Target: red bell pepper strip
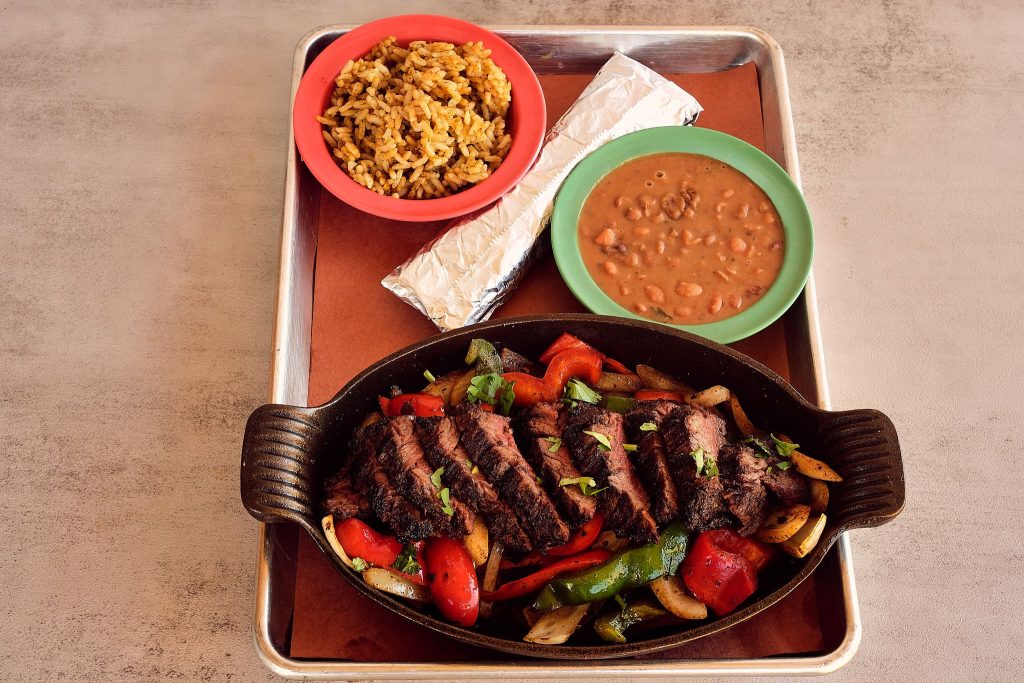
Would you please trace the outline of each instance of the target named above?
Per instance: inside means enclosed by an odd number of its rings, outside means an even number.
[[[515,395],[514,406],[529,406],[539,402],[555,401],[558,397],[543,379],[521,372],[508,372],[501,375],[505,380],[514,383],[513,390]]]
[[[589,551],[557,561],[527,576],[504,584],[493,591],[486,591],[482,594],[484,600],[492,602],[512,599],[537,592],[554,578],[564,573],[584,569],[602,564],[611,558],[612,554],[609,550],[600,549]]]
[[[771,546],[752,538],[743,537],[728,529],[720,529],[706,532],[713,544],[724,550],[741,556],[749,562],[757,573],[763,570],[771,560],[774,554]]]
[[[603,361],[603,357],[592,349],[568,349],[557,354],[551,359],[545,372],[544,382],[559,396],[569,379],[576,377],[591,385],[597,383],[601,376]]]
[[[518,562],[513,562],[503,559],[501,563],[501,569],[515,568],[531,566],[543,566],[558,558],[578,554],[592,546],[603,529],[604,517],[601,513],[597,513],[593,518],[576,530],[568,542],[563,545],[540,551],[531,552]]]
[[[682,564],[680,571],[684,583],[694,596],[713,610],[720,617],[732,611],[755,592],[757,585],[757,576],[751,563],[741,555],[730,552],[716,545],[712,536],[705,532],[699,535]]]
[[[444,415],[444,401],[443,397],[426,394],[417,393],[415,394],[402,394],[390,399],[380,398],[382,411],[387,416],[397,416],[405,414],[409,414],[419,417],[440,416]]]
[[[571,349],[596,351],[592,347],[576,337],[568,333],[564,333],[559,337],[539,356],[540,363],[547,364],[559,353]]]
[[[400,577],[420,585],[427,586],[427,577],[425,555],[425,540],[413,541],[413,545],[416,549],[415,559],[420,569],[415,573],[409,573],[398,569],[393,566],[385,567],[390,571]]]
[[[427,540],[424,556],[426,561],[428,585],[437,607],[443,616],[454,623],[466,627],[471,626],[476,622],[479,612],[480,592],[474,565],[466,549],[460,541],[444,537],[438,537]]]
[[[678,402],[684,402],[683,396],[675,392],[655,390],[649,390],[645,389],[634,392],[634,398],[638,401],[645,401],[664,400]]]
[[[352,558],[359,557],[368,563],[382,567],[390,567],[395,561],[403,548],[402,544],[394,537],[381,534],[360,520],[348,517],[335,525],[335,533],[339,542],[346,553]]]

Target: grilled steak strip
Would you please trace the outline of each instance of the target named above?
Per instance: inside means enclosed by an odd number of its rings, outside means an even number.
[[[474,466],[469,455],[461,445],[458,432],[452,419],[448,417],[429,417],[416,419],[416,433],[429,463],[433,468],[445,467],[443,480],[449,483],[451,490],[467,507],[483,516],[491,534],[507,548],[517,552],[526,552],[532,549],[532,544],[510,507],[500,499],[497,492],[478,469],[475,475],[472,471]]]
[[[378,456],[395,488],[407,497],[410,502],[420,509],[431,523],[443,536],[460,537],[467,535],[472,530],[473,514],[456,496],[450,496],[449,503],[454,512],[450,516],[446,514],[436,488],[431,480],[432,470],[424,456],[423,450],[415,436],[414,419],[408,415],[382,419],[384,429]]]
[[[370,516],[370,505],[364,491],[359,490],[353,482],[352,475],[351,459],[349,459],[341,469],[325,481],[323,499],[321,503],[321,509],[324,514],[331,514],[336,522],[349,518],[357,518],[364,519]]]
[[[390,481],[376,454],[383,436],[382,423],[376,423],[356,431],[350,442],[350,450],[353,456],[353,463],[354,482],[361,488],[365,487],[370,506],[376,516],[390,528],[401,542],[423,539],[436,535],[434,528],[418,509],[399,494]]]
[[[737,444],[721,447],[717,461],[724,490],[723,495],[726,505],[739,524],[737,531],[741,536],[747,536],[755,532],[762,524],[766,515],[765,505],[767,494],[762,480],[765,476],[766,460],[757,457],[754,450],[744,445]]]
[[[571,528],[577,528],[590,520],[597,513],[597,502],[593,496],[585,496],[578,485],[561,486],[559,482],[566,478],[574,479],[582,476],[573,463],[568,448],[560,442],[564,424],[564,411],[561,403],[537,403],[522,412],[517,420],[515,432],[520,444],[522,453],[535,471],[540,473],[546,489]]]
[[[648,497],[623,447],[625,438],[622,415],[587,404],[581,403],[568,410],[563,439],[568,445],[575,464],[583,474],[594,478],[600,487],[608,487],[599,496],[608,526],[620,535],[642,543],[651,542],[658,537],[656,524],[650,513]],[[607,450],[597,439],[585,431],[603,434],[608,438],[611,447]]]
[[[663,438],[659,430],[664,417],[678,407],[673,402],[659,400],[640,402],[625,415],[627,437],[638,446],[633,459],[638,473],[651,501],[653,518],[660,524],[665,524],[679,516],[678,492],[669,467]],[[653,423],[657,429],[649,431],[642,430],[641,426],[647,423]]]
[[[730,518],[723,496],[724,490],[720,477],[708,477],[697,473],[696,463],[692,453],[698,448],[703,449],[705,459],[717,460],[721,447],[725,445],[725,423],[721,418],[702,408],[683,404],[665,416],[661,426],[668,462],[678,491],[683,523],[690,529],[696,532],[719,528],[728,525]]]
[[[807,479],[800,475],[791,467],[785,470],[779,470],[777,466],[782,459],[772,456],[765,460],[766,464],[770,466],[767,473],[763,479],[764,486],[784,504],[800,503],[806,501],[809,495],[809,485]]]
[[[531,539],[534,548],[541,549],[563,544],[568,540],[569,530],[550,499],[537,481],[533,472],[515,444],[508,418],[482,410],[478,406],[466,403],[458,406],[454,411],[454,418],[463,447],[499,493],[501,497],[514,511],[518,520]]]

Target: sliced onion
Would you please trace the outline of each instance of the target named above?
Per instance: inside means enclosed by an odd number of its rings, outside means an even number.
[[[329,514],[322,518],[321,524],[329,545],[335,553],[347,567],[354,569],[352,560],[345,551],[338,540],[336,532],[334,527],[333,516]]]
[[[427,588],[411,581],[390,570],[378,567],[371,567],[362,572],[363,578],[366,583],[377,590],[418,602],[426,603],[432,601],[431,594]]]
[[[705,619],[708,613],[706,605],[687,593],[681,580],[675,576],[663,576],[651,582],[650,586],[656,597],[665,609],[675,616],[682,619],[693,620]]]
[[[523,640],[527,642],[551,645],[564,644],[579,626],[590,606],[589,604],[564,606],[543,614],[534,624]]]

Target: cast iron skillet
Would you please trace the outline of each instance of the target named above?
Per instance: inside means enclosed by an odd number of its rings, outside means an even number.
[[[329,403],[311,408],[266,404],[253,412],[246,425],[241,460],[241,497],[246,510],[265,523],[295,522],[305,528],[346,579],[365,596],[415,622],[469,644],[526,656],[559,659],[588,659],[632,656],[670,648],[726,629],[757,614],[785,596],[810,575],[843,531],[881,525],[899,515],[904,503],[904,479],[898,439],[891,421],[877,410],[823,411],[805,401],[787,382],[766,367],[733,350],[691,334],[648,322],[601,316],[568,314],[500,319],[434,337],[388,356],[356,376]],[[752,603],[723,618],[670,626],[629,636],[638,638],[626,644],[602,644],[586,626],[572,637],[579,643],[554,646],[522,642],[527,627],[519,623],[480,624],[474,630],[459,627],[368,587],[357,573],[343,565],[330,548],[321,527],[319,508],[323,478],[337,470],[348,438],[367,413],[377,407],[377,396],[395,383],[405,388],[420,387],[425,368],[439,374],[460,367],[470,338],[484,337],[535,359],[560,333],[568,331],[628,365],[649,364],[697,388],[723,383],[738,396],[753,422],[762,429],[786,433],[802,445],[801,450],[825,461],[845,478],[841,483],[831,485],[827,527],[813,553],[764,581]]]

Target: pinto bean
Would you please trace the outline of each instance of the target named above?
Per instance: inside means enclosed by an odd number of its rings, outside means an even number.
[[[614,244],[617,236],[613,230],[609,228],[606,228],[593,239],[595,243],[602,246],[610,246]]]
[[[721,310],[723,303],[723,297],[719,294],[715,293],[712,297],[709,304],[709,312],[713,314],[718,312]]]
[[[676,286],[676,293],[685,297],[696,297],[703,293],[703,287],[697,283],[681,282]]]
[[[644,292],[647,297],[652,303],[657,304],[665,303],[665,293],[660,287],[653,285],[648,285],[644,287]]]

